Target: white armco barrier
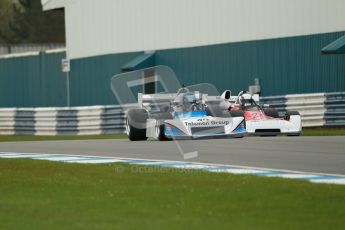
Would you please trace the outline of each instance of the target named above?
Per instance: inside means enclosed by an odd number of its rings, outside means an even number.
[[[125,109],[139,106],[132,104],[124,107],[118,106],[98,106],[76,107],[33,108],[6,108],[0,109],[0,135],[82,135],[113,134],[124,132]],[[295,110],[299,111],[302,117],[302,123],[303,127],[331,126],[341,126],[345,125],[345,91],[338,93],[328,93],[300,94],[266,97],[260,98],[261,104],[269,104],[272,108],[276,108],[281,114],[288,110]],[[141,98],[141,103],[153,98],[148,96]],[[215,101],[220,97],[214,97]]]
[[[302,123],[303,127],[333,126],[337,125],[341,126],[345,125],[345,91],[340,93],[325,93],[303,94],[294,94],[281,96],[267,97],[260,98],[263,102],[271,105],[271,107],[276,108],[280,112],[284,112],[288,110],[293,111],[297,111],[301,113],[302,119]]]
[[[49,135],[53,136],[58,135],[90,135],[105,134],[124,133],[124,122],[125,114],[123,109],[119,106],[91,106],[89,107],[78,107],[40,108],[27,108],[5,109],[0,109],[0,135]]]
[[[325,102],[326,98],[324,93],[318,93],[314,94],[309,94],[291,95],[287,95],[286,110],[293,111],[297,111],[301,114],[302,118],[303,126],[305,127],[320,126],[325,126],[325,111],[326,113]]]

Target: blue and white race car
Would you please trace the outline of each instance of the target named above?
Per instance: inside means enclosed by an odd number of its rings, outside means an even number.
[[[126,129],[126,133],[131,141],[146,140],[150,138],[158,140],[185,139],[215,138],[242,137],[246,134],[245,122],[243,112],[239,111],[226,111],[218,104],[213,105],[206,103],[207,99],[207,95],[203,95],[196,91],[192,92],[187,87],[182,87],[176,94],[139,94],[138,98],[139,108],[127,110]]]

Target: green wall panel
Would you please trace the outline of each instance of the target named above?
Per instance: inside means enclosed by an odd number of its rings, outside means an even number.
[[[64,53],[57,53],[55,54],[51,54],[41,55],[41,70],[42,76],[41,83],[42,81],[41,101],[40,106],[66,106],[67,102],[66,95],[66,76],[61,70],[61,60],[67,55]]]
[[[71,83],[71,105],[77,106],[96,105],[109,105],[117,103],[110,86],[110,81],[113,76],[121,72],[121,68],[127,63],[142,53],[128,53],[126,54],[108,55],[72,60],[71,65],[70,81]]]
[[[248,85],[254,84],[254,78],[259,78],[262,89],[262,95],[278,95],[292,93],[304,93],[345,91],[345,55],[321,55],[321,48],[345,34],[343,32],[286,38],[244,42],[189,48],[157,51],[156,56],[156,64],[167,65],[171,66],[174,70],[182,83],[189,84],[196,84],[202,82],[214,83],[221,92],[228,88],[235,92],[248,89]]]
[[[25,107],[48,106],[60,106],[64,105],[66,99],[65,98],[64,77],[61,72],[60,67],[61,58],[65,57],[65,53],[51,54],[40,53],[39,55],[33,56],[18,57],[14,58],[0,59],[0,107]]]
[[[321,55],[321,49],[344,34],[345,32],[337,32],[317,35],[243,42],[200,47],[166,50],[157,51],[155,55],[155,65],[168,65],[175,71],[181,83],[190,84],[196,84],[202,82],[208,82],[216,85],[220,92],[229,88],[235,93],[248,87],[248,85],[253,84],[254,78],[259,78],[262,88],[262,95],[278,95],[294,93],[330,92],[345,91],[345,55]],[[65,53],[57,53],[49,54],[41,53],[40,55],[5,59],[0,59],[0,107],[27,107],[50,106],[66,106],[66,75],[61,72],[61,59],[65,57]],[[105,55],[101,56],[72,60],[70,77],[71,105],[75,106],[84,105],[102,105],[117,104],[110,88],[110,80],[112,76],[121,72],[122,67],[143,52],[135,52],[133,53]]]
[[[4,59],[0,59],[0,107],[34,107],[63,106],[67,106],[66,79],[66,74],[61,72],[61,59],[65,58],[65,53],[54,53],[50,54],[42,53],[39,55]],[[107,55],[96,57],[80,59],[71,61],[70,83],[71,103],[72,106],[86,105],[100,105],[115,104],[116,100],[110,89],[110,80],[112,76],[121,72],[121,67],[137,56],[142,53],[127,53],[129,54]]]

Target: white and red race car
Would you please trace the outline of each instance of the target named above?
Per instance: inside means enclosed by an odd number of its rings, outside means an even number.
[[[245,91],[241,91],[238,96],[232,97],[230,92],[231,91],[227,90],[221,95],[223,107],[231,111],[236,110],[241,110],[243,111],[246,123],[246,129],[248,134],[264,136],[278,135],[281,134],[291,136],[299,136],[302,130],[301,117],[298,111],[287,111],[283,118],[279,117],[278,111],[272,108],[267,105],[263,106],[259,105],[259,95],[252,95]]]

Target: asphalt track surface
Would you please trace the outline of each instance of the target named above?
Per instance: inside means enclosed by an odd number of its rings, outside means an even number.
[[[320,173],[337,174],[345,175],[345,137],[248,137],[250,138],[183,141],[178,142],[179,146],[187,152],[194,151],[198,151],[198,157],[186,161],[209,163],[215,163],[268,168]],[[150,141],[131,142],[126,139],[119,139],[117,140],[92,140],[70,141],[49,141],[27,142],[10,142],[0,143],[0,152],[37,153],[71,154],[82,155],[107,156],[129,158],[133,158],[163,160],[172,160],[183,161],[184,159],[176,143],[172,141],[164,142],[149,140]]]

